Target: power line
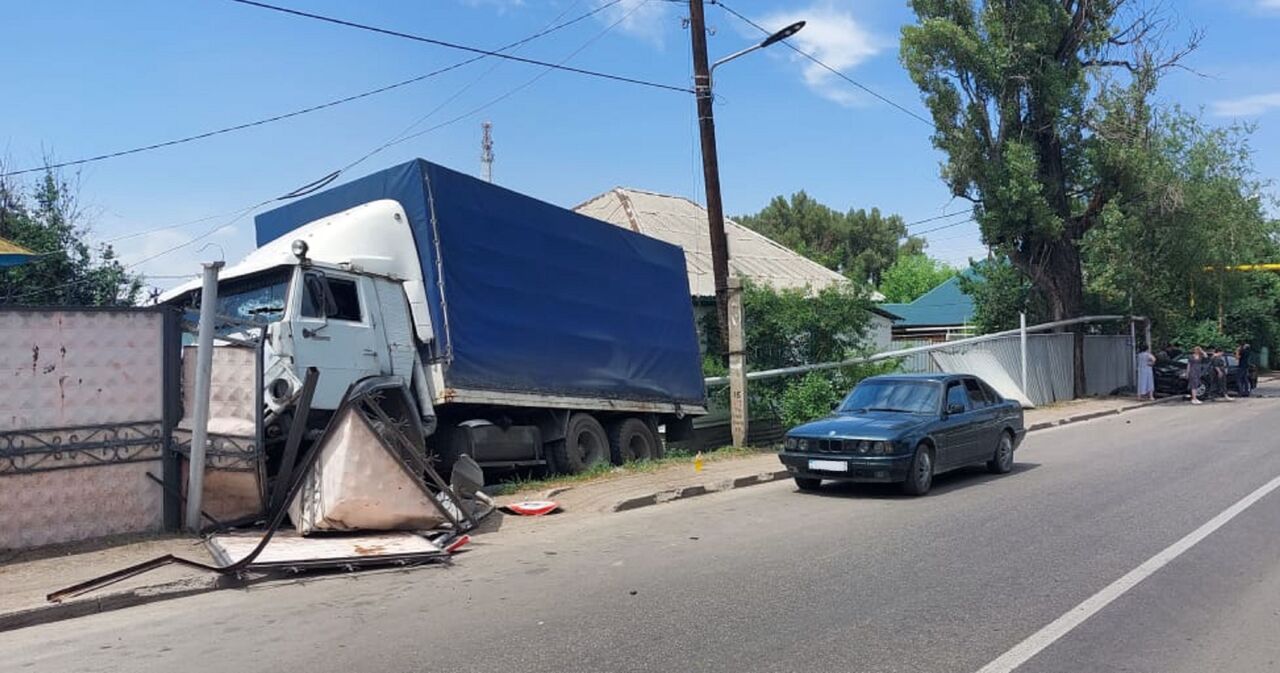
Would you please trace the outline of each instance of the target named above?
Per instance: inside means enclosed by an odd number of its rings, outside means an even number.
[[[946,213],[936,216],[922,219],[907,223],[903,226],[910,227],[934,221],[946,219],[960,215],[972,215],[971,211],[966,210],[964,211],[957,211],[950,213]]]
[[[13,176],[97,162],[164,148],[265,125],[356,101],[436,77],[496,54],[507,51],[582,21],[622,1],[612,0],[593,10],[568,21],[551,27],[488,53],[484,53],[424,74],[370,90],[300,109],[249,122],[234,125],[183,137],[118,151],[43,166],[5,172],[0,172],[0,177]]]
[[[966,219],[932,228],[912,234],[912,236],[918,236],[958,226],[971,222],[977,221],[971,217]]]
[[[355,22],[251,0],[228,0],[236,3],[358,29],[468,52],[600,78],[654,88],[689,93],[696,93],[691,89],[683,87],[608,73],[562,65],[530,58],[520,57],[484,49]]]
[[[283,196],[265,200],[236,212],[231,220],[218,225],[189,240],[124,266],[123,269],[131,269],[204,239],[231,225],[248,214],[275,201],[291,199],[317,190],[327,185],[351,167],[392,146],[458,122],[479,112],[501,101],[530,86],[549,73],[554,68],[548,68],[529,80],[499,96],[463,114],[431,127],[407,136],[402,132],[399,137],[385,143],[343,168],[332,172],[321,179],[299,188]],[[628,12],[565,57],[560,63],[567,62],[610,32],[627,19],[644,4],[651,0],[643,0]],[[8,298],[8,300],[20,300],[47,292],[86,283],[88,278]],[[407,131],[423,121],[471,87],[473,81],[426,115],[411,124]],[[183,224],[157,228],[152,231],[188,225],[218,216],[212,216]],[[150,233],[145,231],[126,235],[127,237]],[[596,9],[596,11],[621,1],[615,1]]]
[[[828,71],[885,103],[914,118],[934,128],[933,122],[917,113],[903,106],[857,81],[822,61],[815,56],[804,51],[795,46],[789,41],[783,41],[782,44]],[[710,4],[718,5],[727,12],[744,22],[754,27],[766,35],[770,35],[774,32],[761,26],[718,0],[709,0]],[[239,2],[247,2],[251,0],[232,0]]]
[[[466,112],[438,124],[408,135],[402,132],[400,136],[385,143],[342,169],[344,171],[391,147],[469,118],[531,86],[551,72],[556,67],[549,67],[537,75],[520,85]],[[641,0],[621,17],[561,60],[560,64],[566,63],[594,43],[605,36],[620,24],[624,22],[642,6],[652,0]],[[415,122],[409,128],[413,127],[424,121],[425,117]],[[433,115],[442,105],[441,105],[427,115]]]

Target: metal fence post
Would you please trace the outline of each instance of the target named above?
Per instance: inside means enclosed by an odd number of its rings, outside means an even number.
[[[1031,399],[1028,389],[1028,338],[1025,312],[1020,312],[1020,324],[1021,382],[1022,390],[1027,399]]]
[[[742,288],[741,279],[732,276],[728,282],[728,341],[731,426],[731,434],[734,447],[746,446],[748,434],[748,413],[747,384],[745,368]]]
[[[177,309],[165,309],[162,314],[162,456],[161,460],[164,489],[163,521],[164,530],[172,532],[180,529],[183,522],[182,500],[179,496],[181,477],[179,456],[175,450],[174,430],[182,416],[181,403],[181,315]]]
[[[217,283],[218,273],[224,262],[204,262],[197,353],[197,363],[195,381],[192,440],[190,448],[187,497],[185,523],[188,530],[199,531],[202,523],[201,512],[207,438],[214,331],[216,326]]]

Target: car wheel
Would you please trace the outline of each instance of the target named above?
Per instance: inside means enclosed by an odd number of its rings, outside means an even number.
[[[1010,432],[1002,432],[999,443],[992,458],[987,464],[987,468],[991,473],[1000,474],[1004,474],[1010,472],[1013,466],[1013,442]]]
[[[797,477],[799,476],[793,478],[800,491],[814,491],[820,488],[822,481],[820,478]]]
[[[902,489],[905,494],[918,496],[926,494],[931,487],[934,470],[933,457],[927,445],[922,444],[917,447],[906,478],[902,484]]]

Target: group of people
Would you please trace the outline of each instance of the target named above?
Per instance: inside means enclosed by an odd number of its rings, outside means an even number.
[[[1221,399],[1229,401],[1233,399],[1228,392],[1227,378],[1230,366],[1225,351],[1220,347],[1209,350],[1196,345],[1188,356],[1186,377],[1189,396],[1192,404],[1200,404],[1206,399]],[[1147,345],[1141,345],[1137,357],[1138,372],[1137,391],[1139,398],[1153,400],[1155,392],[1154,367],[1158,360]],[[1248,343],[1240,341],[1234,354],[1238,365],[1234,373],[1237,393],[1244,398],[1250,396],[1252,389],[1249,373],[1252,351]],[[1183,355],[1181,351],[1171,344],[1162,351],[1162,357],[1172,361]],[[1202,396],[1200,388],[1207,375],[1208,383]]]

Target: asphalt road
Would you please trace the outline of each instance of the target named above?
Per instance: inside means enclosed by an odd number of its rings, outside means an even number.
[[[1018,452],[1015,472],[998,478],[976,470],[938,479],[933,494],[913,500],[883,487],[830,487],[820,494],[800,494],[787,482],[736,490],[581,522],[547,518],[544,531],[505,531],[486,536],[454,566],[215,593],[0,634],[0,671],[247,672],[514,671],[890,671],[974,673],[1032,638],[1031,654],[1017,671],[1129,671],[1175,673],[1280,670],[1280,492],[1266,494],[1049,642],[1036,634],[1114,583],[1280,475],[1280,399],[1254,399],[1227,404],[1167,405],[1032,434]]]

